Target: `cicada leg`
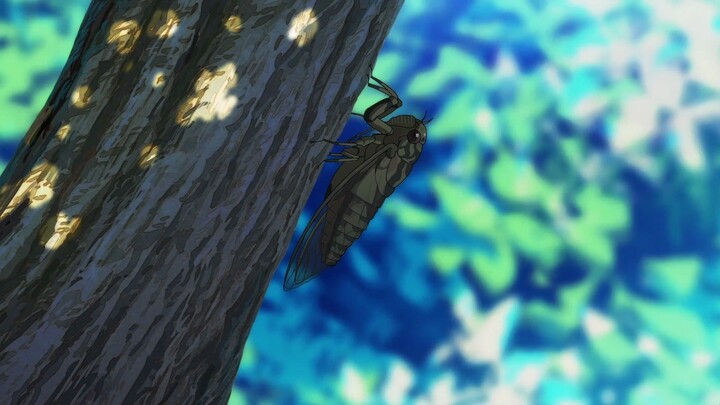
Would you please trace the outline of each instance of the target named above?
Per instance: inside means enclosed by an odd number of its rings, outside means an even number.
[[[370,74],[370,78],[378,82],[381,86],[368,82],[368,86],[381,92],[388,96],[388,97],[375,103],[366,109],[363,117],[368,124],[374,129],[382,134],[388,135],[392,133],[392,127],[382,120],[384,118],[402,106],[402,102],[397,93],[389,86]]]
[[[356,155],[351,153],[348,151],[344,151],[341,153],[331,153],[327,156],[335,157],[348,158],[357,159],[360,157]]]
[[[334,145],[350,147],[352,146],[356,146],[356,144],[355,143],[341,142],[334,141],[330,139],[321,139],[319,140],[312,140],[310,141],[311,143],[324,142],[330,143]]]
[[[320,167],[323,163],[337,163],[352,162],[357,161],[357,158],[351,158],[348,157],[344,158],[326,159],[322,161],[315,167]]]

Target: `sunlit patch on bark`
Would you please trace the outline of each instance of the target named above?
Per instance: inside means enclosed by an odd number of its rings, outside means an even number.
[[[30,200],[30,208],[38,208],[48,203],[54,195],[54,187],[59,174],[58,168],[54,165],[48,163],[43,174],[41,175],[34,188],[34,192],[28,196]]]
[[[153,76],[151,80],[151,84],[154,88],[158,88],[163,86],[164,85],[166,81],[166,77],[164,73],[159,71],[153,75]]]
[[[180,107],[176,119],[177,123],[186,126],[198,119],[208,122],[217,119],[224,119],[228,117],[232,110],[238,102],[238,98],[229,94],[229,90],[233,88],[237,84],[236,67],[234,63],[227,63],[212,73],[208,70],[203,70],[195,84],[195,93],[189,97]]]
[[[57,137],[61,142],[65,140],[69,134],[71,129],[71,127],[69,123],[65,123],[65,124],[61,126],[58,130],[56,134]]]
[[[225,26],[228,31],[234,33],[235,33],[239,32],[242,27],[242,21],[240,17],[235,15],[229,17],[228,18],[225,22]]]
[[[0,221],[10,214],[25,201],[29,199],[29,207],[36,209],[41,207],[49,202],[53,195],[53,189],[58,179],[59,171],[56,166],[45,161],[35,166],[25,177],[16,193],[6,208],[0,215]]]
[[[76,230],[79,226],[80,222],[80,218],[76,216],[72,217],[62,211],[59,214],[46,223],[41,232],[40,238],[40,242],[47,250],[57,250]]]
[[[123,20],[114,23],[109,30],[107,42],[116,46],[118,51],[121,55],[125,55],[131,52],[140,36],[141,31],[138,23],[133,20]]]
[[[139,161],[139,165],[141,169],[146,169],[151,166],[153,162],[157,159],[160,151],[159,146],[150,144],[145,146],[141,149]]]
[[[300,12],[293,17],[290,23],[290,26],[287,35],[288,39],[293,40],[300,47],[304,46],[312,40],[318,32],[319,24],[314,11],[310,7]]]
[[[73,105],[77,108],[83,109],[88,107],[91,99],[92,93],[88,85],[83,85],[76,88],[71,97],[71,101]]]
[[[180,22],[179,18],[174,10],[162,10],[164,11],[157,10],[152,17],[148,29],[149,33],[161,38],[167,38],[172,36],[176,32]]]

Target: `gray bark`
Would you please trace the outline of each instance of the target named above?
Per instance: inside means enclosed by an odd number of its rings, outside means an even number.
[[[311,139],[337,138],[369,74],[370,69],[403,1],[276,0],[232,2],[209,0],[92,1],[67,64],[50,97],[0,180],[0,385],[0,398],[13,404],[224,403],[228,399],[246,338],[269,282],[287,248],[298,217],[318,174],[317,164],[324,156],[328,147],[307,142]],[[295,15],[307,7],[315,10],[317,21],[298,33],[289,29]]]

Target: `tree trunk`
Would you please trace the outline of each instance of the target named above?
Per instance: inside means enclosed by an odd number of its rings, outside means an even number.
[[[246,339],[270,279],[286,251],[298,217],[317,176],[317,165],[329,148],[308,140],[338,137],[403,0],[390,1],[270,0],[241,1],[191,0],[93,0],[67,63],[47,104],[33,124],[0,181],[0,398],[13,404],[227,403]]]

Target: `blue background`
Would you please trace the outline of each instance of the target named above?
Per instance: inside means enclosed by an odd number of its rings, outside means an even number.
[[[401,113],[434,116],[421,160],[340,263],[315,280],[290,294],[282,292],[283,263],[274,278],[248,342],[230,402],[234,404],[418,403],[565,404],[720,404],[720,270],[718,264],[720,109],[720,6],[709,0],[521,0],[451,1],[407,0],[376,62],[375,75],[392,85],[405,101]],[[88,1],[0,0],[0,169],[6,162],[46,99],[66,59]],[[334,168],[327,165],[298,225],[296,238],[321,200]],[[382,95],[367,89],[354,109],[360,113]],[[354,116],[342,136],[347,139],[366,127]]]

